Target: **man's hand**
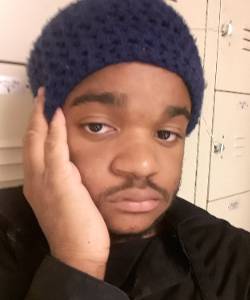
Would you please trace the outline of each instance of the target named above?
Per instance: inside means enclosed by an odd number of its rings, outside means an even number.
[[[60,107],[56,112],[49,126],[48,125],[43,113],[44,107],[44,89],[40,88],[28,128],[24,138],[24,149],[23,153],[24,171],[24,186],[23,190],[24,194],[31,206],[46,237],[50,248],[51,254],[63,262],[75,268],[101,279],[104,277],[106,263],[108,258],[110,245],[110,239],[106,225],[101,215],[96,207],[87,190],[82,183],[80,174],[77,168],[69,159],[69,151],[67,143],[67,133],[64,115]]]

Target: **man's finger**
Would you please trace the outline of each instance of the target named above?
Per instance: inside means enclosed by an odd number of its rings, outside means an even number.
[[[58,108],[50,124],[49,131],[45,144],[45,165],[48,170],[51,170],[56,172],[64,169],[64,168],[69,162],[69,150],[67,140],[67,133],[65,117],[61,108]]]
[[[48,132],[48,125],[44,115],[44,106],[45,98],[44,91],[40,88],[37,96],[32,114],[29,122],[28,127],[23,139],[23,154],[24,172],[24,176],[33,176],[43,173],[44,169],[44,145]]]

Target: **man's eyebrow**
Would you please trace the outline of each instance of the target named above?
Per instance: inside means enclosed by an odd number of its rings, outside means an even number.
[[[101,104],[119,107],[124,106],[126,102],[125,99],[126,99],[126,95],[125,94],[121,94],[108,92],[105,92],[97,94],[93,93],[87,93],[77,97],[73,100],[70,106],[71,107],[77,106],[88,103],[93,102],[101,103]]]
[[[191,114],[186,107],[172,106],[168,106],[164,112],[164,114],[165,114],[169,117],[173,118],[177,116],[182,116],[180,115],[184,116],[189,122],[191,119]]]

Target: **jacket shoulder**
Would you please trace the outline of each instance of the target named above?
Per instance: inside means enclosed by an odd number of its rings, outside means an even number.
[[[203,278],[205,273],[211,284],[215,288],[216,294],[221,296],[222,299],[232,299],[232,293],[236,293],[238,299],[248,299],[250,291],[250,233],[242,229],[234,227],[228,222],[222,219],[217,218],[206,211],[193,205],[184,200],[179,198],[175,202],[170,212],[170,217],[173,222],[177,222],[175,225],[184,250],[187,254],[196,271],[198,279]]]
[[[206,244],[211,243],[219,243],[234,241],[241,241],[246,244],[246,246],[250,247],[250,233],[243,229],[237,228],[233,226],[227,221],[223,219],[218,218],[212,215],[208,212],[181,198],[177,198],[174,202],[169,212],[170,221],[177,229],[184,236],[188,235],[189,239],[195,241],[199,244],[199,239],[206,239]]]
[[[31,208],[25,198],[22,191],[22,186],[12,188],[0,189],[0,217],[2,221],[0,225],[4,227],[9,226],[19,228],[23,228],[30,229],[30,224],[32,228],[36,223],[37,225],[36,219]]]
[[[12,252],[18,255],[22,252],[26,255],[25,252],[31,247],[35,248],[35,244],[39,248],[43,249],[42,252],[46,252],[48,248],[47,242],[43,234],[35,216],[24,195],[23,196],[22,186],[19,187],[3,189],[0,190],[0,229],[1,235],[9,249],[12,249]]]

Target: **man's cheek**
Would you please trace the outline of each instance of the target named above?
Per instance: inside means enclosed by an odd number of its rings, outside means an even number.
[[[78,168],[80,173],[83,185],[86,187],[92,197],[94,197],[97,195],[104,189],[105,185],[105,179],[107,178],[107,174],[104,174],[104,172],[101,168],[101,166],[97,167],[99,166],[95,164],[89,164],[89,162],[87,163],[81,163]]]

